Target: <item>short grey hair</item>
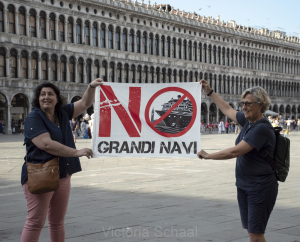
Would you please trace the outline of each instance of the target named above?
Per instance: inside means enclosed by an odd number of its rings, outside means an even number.
[[[264,88],[263,88],[259,86],[255,86],[247,89],[242,93],[241,98],[242,99],[244,99],[248,94],[252,94],[255,100],[255,102],[262,103],[263,105],[261,110],[263,114],[264,113],[269,109],[271,102],[269,97],[267,93]]]

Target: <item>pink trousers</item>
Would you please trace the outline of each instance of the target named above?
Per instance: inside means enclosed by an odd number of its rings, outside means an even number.
[[[60,185],[58,189],[54,192],[50,192],[41,194],[31,194],[28,189],[28,185],[26,180],[23,186],[23,190],[27,201],[27,216],[25,225],[22,232],[21,238],[21,242],[38,242],[41,231],[45,223],[47,215],[48,213],[49,232],[50,238],[52,242],[65,242],[65,234],[64,221],[68,203],[70,192],[70,177],[68,174],[66,178],[60,179]]]

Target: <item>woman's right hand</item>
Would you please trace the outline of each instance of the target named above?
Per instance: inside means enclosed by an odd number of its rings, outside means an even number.
[[[93,157],[93,151],[89,148],[84,148],[80,150],[77,150],[76,157],[80,157],[85,156],[89,159]]]
[[[199,84],[202,84],[202,88],[204,91],[205,92],[208,94],[209,94],[211,90],[212,90],[210,86],[206,80],[202,79],[203,80],[200,80]]]

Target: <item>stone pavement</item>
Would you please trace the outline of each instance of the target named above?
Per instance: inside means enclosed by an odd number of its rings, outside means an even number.
[[[198,159],[134,158],[101,158],[93,159],[81,158],[83,172],[75,174],[72,178],[72,187],[70,200],[65,222],[67,242],[93,242],[97,241],[114,242],[140,241],[155,242],[190,242],[244,242],[249,241],[247,233],[241,226],[236,196],[235,177],[235,160],[217,161],[202,161]],[[0,135],[0,241],[19,241],[26,216],[26,203],[20,183],[20,171],[23,163],[24,149],[21,135]],[[266,233],[267,242],[300,242],[300,160],[300,132],[291,132],[291,170],[286,183],[280,183],[278,199],[270,219]],[[234,134],[213,135],[202,135],[202,148],[210,152],[214,152],[232,146],[236,137]],[[49,242],[48,227],[47,221],[40,237],[41,242]],[[90,147],[90,140],[78,140],[77,148]]]

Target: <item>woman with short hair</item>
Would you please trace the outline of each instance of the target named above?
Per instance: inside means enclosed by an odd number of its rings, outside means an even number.
[[[265,158],[261,155],[260,150],[266,150],[271,157],[273,157],[275,148],[276,141],[275,134],[272,127],[269,123],[261,123],[262,119],[268,120],[262,114],[269,109],[270,104],[270,100],[265,90],[261,87],[253,87],[245,90],[241,96],[242,102],[239,104],[243,111],[242,113],[235,110],[211,89],[207,81],[201,80],[203,90],[208,94],[224,115],[241,125],[242,129],[236,140],[236,146],[218,152],[209,154],[202,150],[197,154],[200,159],[205,159],[222,160],[236,158],[236,176],[237,196],[243,228],[247,229],[251,242],[266,242],[264,235],[268,220],[275,204],[278,192],[278,184],[275,172]]]
[[[28,115],[25,122],[24,142],[26,145],[27,156],[27,161],[33,163],[45,163],[59,156],[59,168],[60,184],[57,190],[40,194],[31,194],[28,189],[28,180],[26,161],[22,167],[21,182],[27,203],[27,211],[28,213],[21,237],[21,242],[37,242],[48,214],[49,230],[50,238],[52,242],[61,242],[65,241],[65,234],[64,221],[70,194],[70,178],[72,174],[81,171],[81,165],[78,157],[86,156],[88,158],[92,157],[93,153],[90,148],[86,148],[79,150],[76,149],[70,124],[70,120],[80,115],[92,105],[95,97],[95,88],[103,83],[103,80],[99,78],[89,84],[81,100],[71,104],[63,105],[63,99],[57,86],[49,82],[42,83],[36,87],[32,104],[33,109]]]

